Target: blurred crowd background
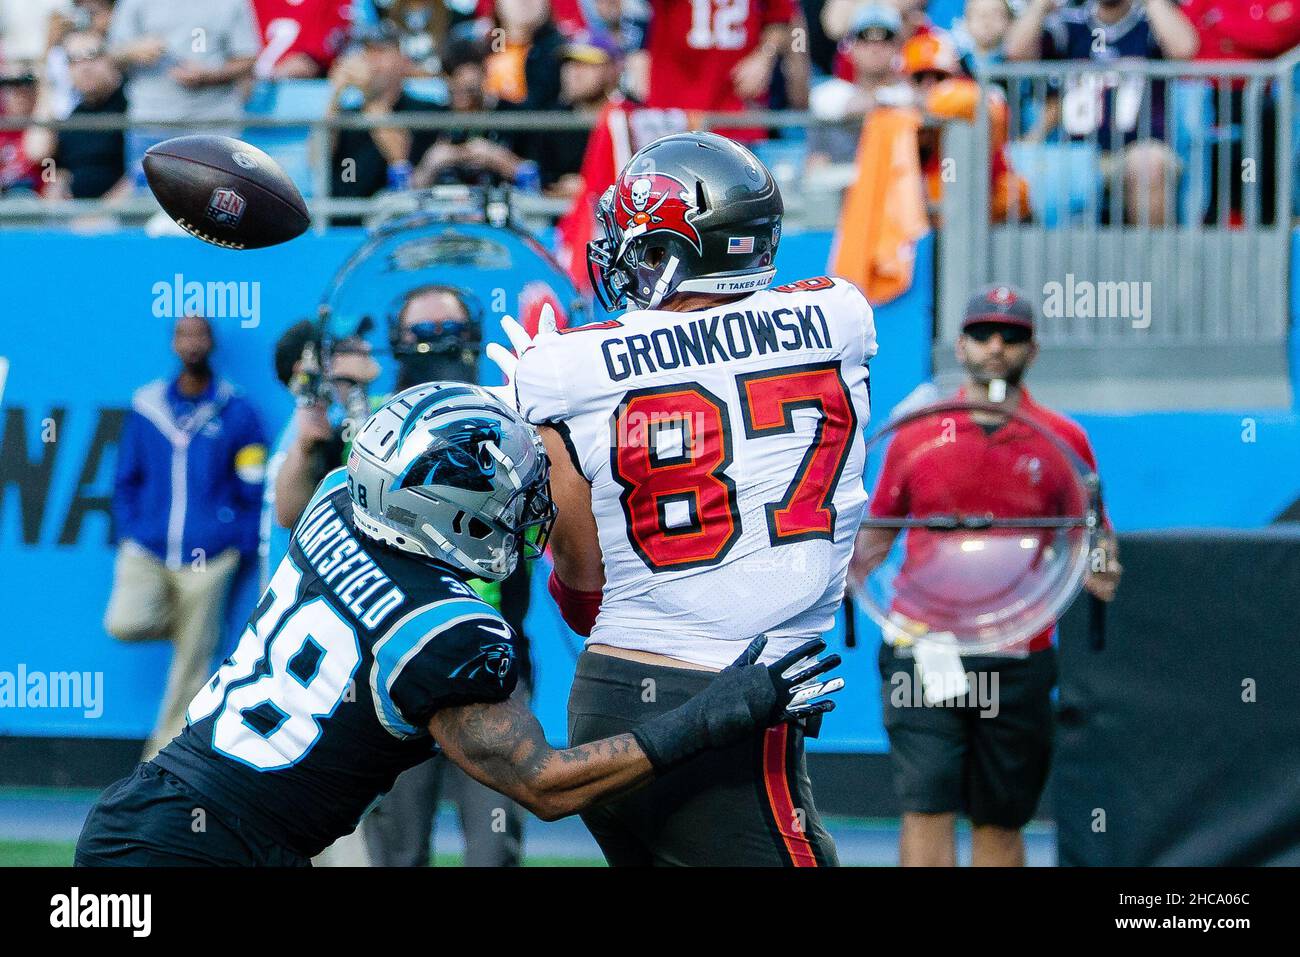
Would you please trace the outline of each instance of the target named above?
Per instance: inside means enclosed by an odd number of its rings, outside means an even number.
[[[1031,194],[1035,145],[1092,141],[1101,188],[1118,187],[1114,211],[1102,200],[1102,215],[1155,224],[1172,222],[1180,161],[1178,138],[1187,122],[1217,129],[1242,121],[1245,82],[1227,77],[1191,111],[1180,107],[1161,81],[1144,78],[1135,61],[1258,61],[1277,57],[1300,43],[1300,12],[1290,0],[1247,4],[1238,0],[931,0],[272,0],[209,0],[193,5],[162,0],[0,0],[0,112],[11,127],[0,132],[0,194],[34,194],[46,200],[122,197],[142,188],[138,159],[149,145],[179,131],[147,124],[195,122],[237,133],[248,116],[323,120],[343,114],[502,114],[505,124],[421,129],[397,124],[332,130],[328,171],[315,181],[335,197],[370,197],[382,191],[453,183],[514,185],[576,206],[606,186],[620,160],[648,139],[676,129],[706,125],[708,114],[758,110],[799,110],[815,123],[712,127],[764,148],[789,179],[852,164],[859,151],[859,122],[880,106],[915,105],[937,118],[974,118],[976,74],[1016,61],[1079,61],[1118,66],[1116,75],[997,81],[1003,96],[994,104],[993,216],[1025,219],[1045,212]],[[308,138],[305,128],[258,131],[309,189],[312,176],[292,162]],[[1196,213],[1208,221],[1242,219],[1242,189],[1234,183],[1221,210],[1213,181]],[[581,117],[567,128],[518,128],[508,114],[520,111],[565,111]],[[54,129],[40,124],[103,113],[129,117],[132,129]],[[1260,104],[1265,199],[1273,177],[1268,138],[1275,135],[1275,107]],[[939,151],[922,136],[923,171],[931,200],[942,191]]]

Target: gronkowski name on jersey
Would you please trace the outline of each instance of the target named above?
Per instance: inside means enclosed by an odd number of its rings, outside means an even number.
[[[772,660],[830,627],[842,598],[855,533],[865,504],[863,428],[869,417],[868,362],[877,350],[871,308],[856,287],[844,280],[818,277],[771,288],[711,309],[688,312],[638,309],[619,318],[540,337],[520,359],[514,378],[521,410],[531,423],[554,425],[563,433],[577,469],[589,480],[606,576],[600,612],[588,642],[652,652],[707,666],[725,667],[756,634],[770,636],[764,660]]]
[[[190,704],[186,729],[153,760],[211,800],[213,813],[226,812],[300,854],[311,857],[354,829],[367,809],[392,786],[396,775],[430,757],[436,749],[426,727],[434,712],[448,706],[506,700],[517,681],[515,635],[498,613],[457,576],[362,537],[354,526],[345,469],[337,469],[325,478],[294,529],[288,555],[279,563],[236,648]]]

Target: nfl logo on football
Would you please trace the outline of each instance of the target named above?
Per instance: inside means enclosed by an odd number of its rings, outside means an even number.
[[[246,207],[246,201],[236,192],[232,189],[226,188],[217,188],[209,200],[206,212],[208,217],[220,225],[231,227],[236,226],[242,218]]]

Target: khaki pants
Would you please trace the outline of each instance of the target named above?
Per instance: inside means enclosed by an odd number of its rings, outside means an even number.
[[[145,748],[144,759],[148,760],[183,729],[187,705],[211,673],[212,658],[220,635],[226,599],[239,563],[238,549],[230,548],[197,568],[187,565],[176,571],[168,568],[152,554],[128,542],[117,551],[113,588],[103,627],[114,637],[129,642],[170,638],[174,653],[156,726]]]

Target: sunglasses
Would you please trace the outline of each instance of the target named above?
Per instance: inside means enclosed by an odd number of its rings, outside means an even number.
[[[1028,343],[1032,338],[1033,334],[1032,329],[1022,325],[1005,323],[988,322],[972,324],[964,330],[964,334],[977,342],[986,343],[996,334],[1000,336],[1003,342],[1008,345],[1018,345]]]
[[[917,71],[912,76],[912,80],[918,84],[930,81],[937,83],[943,82],[951,78],[951,74],[945,71],[929,70]]]
[[[896,39],[896,35],[885,28],[865,28],[855,35],[855,39],[861,42],[891,42]]]
[[[95,61],[103,57],[105,54],[104,48],[95,48],[75,55],[71,54],[67,55],[67,60],[69,64],[75,64]]]

